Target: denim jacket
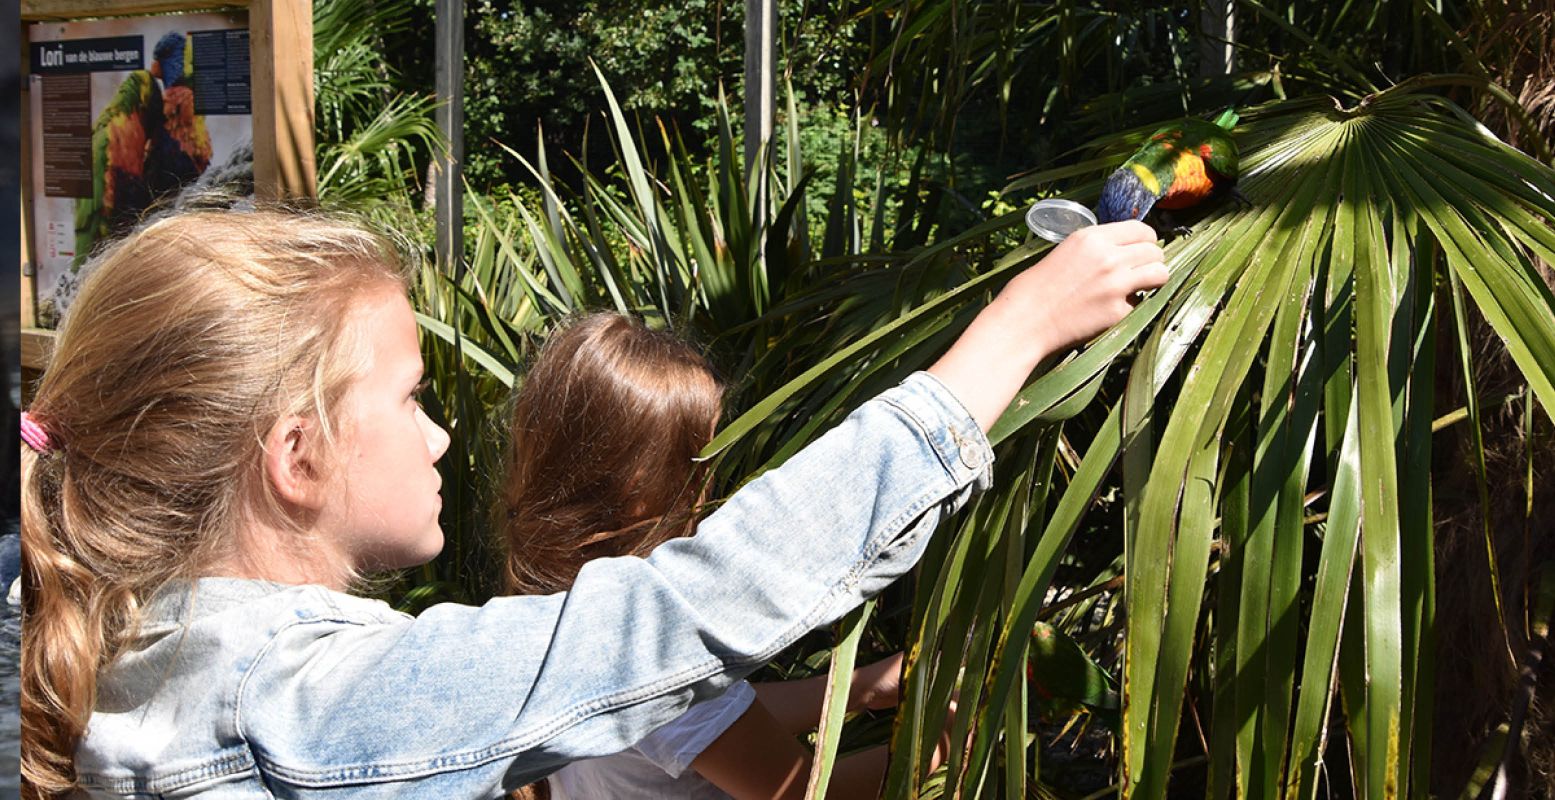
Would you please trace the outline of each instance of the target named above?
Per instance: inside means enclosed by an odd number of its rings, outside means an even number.
[[[148,603],[136,647],[101,672],[98,701],[74,760],[82,789],[93,797],[489,798],[545,775],[568,761],[618,752],[756,669],[812,629],[834,620],[911,569],[937,524],[990,480],[992,451],[969,413],[935,377],[920,372],[875,398],[784,464],[748,484],[700,524],[696,536],[662,544],[647,558],[605,558],[586,565],[567,594],[497,598],[479,607],[443,603],[411,618],[384,604],[317,587],[211,577],[165,591]]]

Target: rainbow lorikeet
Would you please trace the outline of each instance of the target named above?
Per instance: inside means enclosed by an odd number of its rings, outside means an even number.
[[[1096,208],[1098,222],[1107,223],[1131,219],[1142,220],[1153,210],[1179,210],[1194,207],[1209,199],[1229,194],[1245,202],[1234,190],[1239,173],[1238,147],[1229,132],[1239,118],[1234,110],[1227,110],[1213,123],[1198,119],[1187,119],[1163,127],[1153,133],[1145,144],[1108,177]],[[1187,230],[1173,227],[1173,231],[1180,234]]]
[[[203,116],[194,113],[192,43],[182,34],[172,31],[161,38],[153,49],[151,68],[129,72],[92,127],[93,195],[76,201],[76,251],[71,267],[77,267],[87,259],[96,243],[131,228],[157,200],[191,182],[207,168],[213,152]]]
[[[211,143],[204,116],[195,114],[193,67],[193,41],[179,32],[168,32],[153,47],[153,62],[149,71],[162,82],[163,125],[161,132],[154,132],[148,144],[147,163],[148,180],[157,194],[176,190],[199,176],[208,167],[212,154]]]
[[[1029,695],[1038,712],[1047,715],[1066,716],[1083,709],[1110,726],[1115,726],[1120,702],[1113,679],[1105,670],[1098,666],[1076,641],[1048,622],[1035,622],[1032,633],[1026,668]]]
[[[92,196],[77,200],[75,217],[76,251],[72,268],[86,260],[96,242],[133,224],[143,210],[151,204],[153,195],[145,179],[145,159],[148,127],[161,128],[162,102],[159,88],[149,72],[137,69],[128,74],[94,123],[92,137]]]

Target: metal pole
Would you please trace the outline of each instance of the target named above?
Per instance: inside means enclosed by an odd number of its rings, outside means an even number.
[[[775,98],[775,33],[777,22],[777,0],[745,0],[745,18],[744,151],[747,174],[751,171],[763,146],[772,139]]]
[[[464,44],[463,37],[464,0],[436,0],[435,51],[435,91],[440,103],[436,111],[436,123],[446,143],[447,152],[434,160],[437,169],[434,187],[437,268],[451,275],[456,286],[462,286],[464,273],[462,217],[463,105]],[[461,337],[456,315],[447,318],[455,324],[454,350],[455,396],[461,399],[443,410],[442,425],[452,431],[465,422],[462,398],[469,397],[468,376],[465,371]],[[452,536],[443,563],[466,564],[466,537]],[[454,464],[468,464],[468,436],[454,435],[450,455]],[[462,481],[455,481],[448,501],[456,518],[468,504]]]
[[[438,159],[434,189],[435,194],[436,254],[440,268],[453,270],[456,276],[462,269],[462,230],[463,90],[464,52],[463,32],[464,0],[436,0],[436,24],[435,29],[436,51],[435,92],[441,103],[436,110],[436,123],[444,138],[448,149],[446,156]]]
[[[746,0],[746,11],[744,121],[744,150],[746,175],[757,188],[751,210],[757,227],[759,240],[756,257],[764,273],[769,199],[769,191],[766,170],[757,171],[759,156],[771,141],[774,121],[775,71],[775,48],[774,43],[777,20],[776,0]]]

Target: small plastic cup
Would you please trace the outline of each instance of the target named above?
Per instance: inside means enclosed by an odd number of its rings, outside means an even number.
[[[1097,224],[1097,220],[1093,212],[1084,205],[1070,200],[1058,198],[1051,198],[1038,201],[1029,209],[1025,216],[1027,226],[1034,235],[1054,243],[1059,243],[1076,231]]]

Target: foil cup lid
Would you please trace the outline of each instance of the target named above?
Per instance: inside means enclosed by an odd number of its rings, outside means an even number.
[[[1090,209],[1079,203],[1070,200],[1058,198],[1051,198],[1037,201],[1025,215],[1026,224],[1034,235],[1055,243],[1062,242],[1067,236],[1083,228],[1097,224],[1097,219]]]

